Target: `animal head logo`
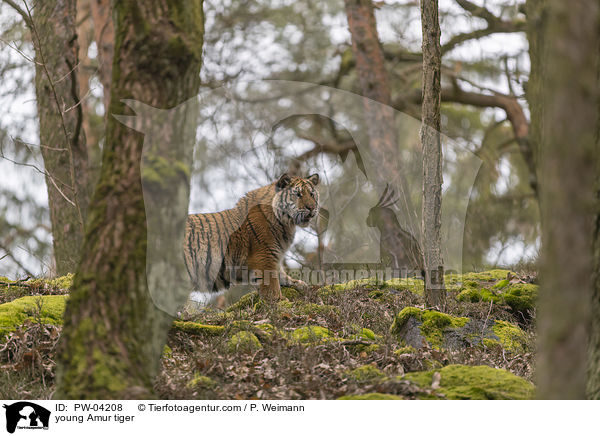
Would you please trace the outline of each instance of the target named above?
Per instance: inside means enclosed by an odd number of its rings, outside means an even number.
[[[6,417],[6,428],[9,433],[14,433],[17,428],[30,429],[48,429],[51,412],[43,407],[31,402],[23,401],[8,405],[4,405]]]

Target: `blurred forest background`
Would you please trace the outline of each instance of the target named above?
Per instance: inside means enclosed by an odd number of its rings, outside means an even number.
[[[480,158],[482,164],[473,187],[467,211],[463,245],[463,269],[468,271],[497,266],[526,266],[535,261],[540,245],[540,224],[536,178],[529,135],[527,88],[530,66],[527,32],[527,8],[534,8],[536,3],[505,0],[482,1],[440,0],[440,22],[442,34],[442,133]],[[204,1],[205,33],[201,88],[211,89],[251,80],[273,79],[309,82],[361,94],[344,5],[341,1]],[[0,275],[18,278],[56,274],[53,257],[52,236],[36,97],[35,35],[31,34],[22,18],[7,1],[0,3],[0,154]],[[252,112],[238,114],[235,107],[222,106],[214,115],[212,134],[202,131],[208,146],[218,146],[232,156],[240,156],[250,148],[267,143],[272,158],[254,171],[223,165],[223,160],[197,159],[195,163],[190,212],[218,211],[230,207],[247,191],[270,182],[286,171],[308,174],[323,169],[356,146],[343,128],[320,117],[290,118],[276,127],[269,138],[253,138],[241,124],[253,118]],[[74,103],[70,113],[79,112],[92,182],[100,164],[110,77],[110,54],[114,40],[107,11],[96,0],[77,0],[77,32],[80,62],[76,69],[81,103]],[[375,14],[389,80],[392,107],[418,120],[421,115],[421,32],[418,1],[389,1],[376,3]],[[302,233],[288,256],[291,264],[305,264],[314,259],[315,233],[310,229]],[[332,171],[329,182],[334,187],[345,175]]]

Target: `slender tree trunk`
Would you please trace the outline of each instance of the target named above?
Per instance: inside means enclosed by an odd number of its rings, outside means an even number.
[[[423,152],[423,194],[422,213],[423,247],[425,278],[425,298],[427,306],[445,309],[446,299],[443,263],[441,249],[441,214],[442,192],[442,153],[440,131],[441,79],[441,71],[440,30],[438,16],[438,0],[421,0],[421,4],[423,67],[423,82],[422,125],[420,133]]]
[[[594,196],[598,153],[596,135],[598,123],[598,87],[597,68],[599,41],[599,6],[596,0],[565,2],[561,0],[547,0],[547,21],[543,30],[545,49],[543,83],[544,97],[542,114],[536,114],[533,118],[541,116],[542,142],[538,146],[540,165],[540,201],[542,216],[542,243],[541,288],[538,315],[538,333],[539,347],[537,368],[538,396],[545,399],[583,399],[586,395],[586,368],[590,322],[590,304],[592,296],[592,251],[593,217],[597,200]],[[591,354],[596,360],[592,367],[598,368],[599,343],[595,343]]]
[[[91,188],[88,176],[88,159],[85,137],[82,127],[82,109],[79,103],[79,84],[77,79],[78,49],[75,0],[50,0],[36,3],[30,28],[35,51],[36,69],[35,83],[40,131],[40,145],[47,175],[46,180],[52,229],[54,253],[57,273],[62,274],[74,271],[79,257],[79,252],[83,236],[83,228],[87,210]]]
[[[149,186],[165,193],[172,184],[177,186],[173,195],[163,195],[165,202],[149,222],[148,226],[164,224],[168,229],[179,228],[175,242],[162,257],[180,256],[189,197],[189,158],[177,133],[186,123],[165,126],[165,141],[154,140],[144,170],[140,168],[145,146],[143,136],[109,116],[100,179],[91,204],[82,253],[82,261],[77,271],[66,311],[59,356],[59,365],[56,398],[146,398],[152,396],[152,385],[159,366],[159,360],[172,319],[170,315],[159,309],[148,288],[148,284],[166,293],[165,282],[175,274],[162,265],[147,264],[147,222],[141,181],[148,180]],[[172,1],[158,0],[143,2],[123,0],[114,2],[115,51],[112,73],[110,115],[130,115],[122,99],[141,101],[154,107],[171,108],[198,93],[203,37],[203,17],[201,0]],[[173,223],[161,222],[160,214],[164,211]],[[178,294],[176,304],[185,302],[186,294]],[[153,244],[162,236],[154,234]],[[179,253],[171,254],[177,244]],[[163,131],[155,125],[155,134]],[[167,275],[161,282],[161,272]],[[162,149],[155,149],[160,142]]]

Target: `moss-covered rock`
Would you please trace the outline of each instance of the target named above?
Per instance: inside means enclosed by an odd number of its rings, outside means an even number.
[[[338,400],[403,400],[403,398],[395,395],[380,393],[367,393],[369,394],[357,395],[349,395],[343,396],[338,398]]]
[[[291,334],[291,340],[298,343],[305,344],[312,344],[325,342],[328,340],[332,339],[334,335],[332,333],[329,329],[319,326],[305,326],[295,329]]]
[[[444,334],[451,329],[457,329],[465,326],[470,319],[462,317],[456,317],[443,313],[431,310],[425,310],[413,307],[407,307],[397,314],[390,328],[390,332],[402,342],[417,348],[421,348],[426,343],[435,348],[439,348],[443,345],[444,339]],[[417,326],[419,331],[414,330]]]
[[[252,352],[262,348],[262,345],[255,334],[247,331],[240,331],[232,336],[228,342],[228,348],[229,352]]]
[[[431,387],[434,373],[439,372],[441,376],[438,392],[445,395],[446,399],[532,399],[534,394],[534,386],[529,382],[507,371],[486,366],[475,366],[451,365],[440,369],[424,372],[409,373],[404,375],[404,379],[412,381],[422,387]]]
[[[243,310],[254,307],[258,302],[259,304],[260,299],[257,292],[253,291],[243,296],[235,303],[226,309],[227,312],[235,312]]]
[[[508,305],[516,312],[526,313],[531,310],[534,309],[537,301],[539,286],[532,284],[523,284],[520,283],[516,284],[511,284],[503,290],[503,297],[507,305]]]
[[[458,350],[474,346],[482,346],[491,347],[499,345],[509,352],[516,353],[524,352],[527,348],[528,342],[527,335],[517,326],[506,321],[496,320],[480,320],[463,317],[456,317],[443,313],[411,307],[407,307],[396,316],[391,326],[390,331],[401,343],[418,349],[428,345],[436,349],[445,348]]]
[[[221,326],[211,325],[188,321],[173,321],[173,329],[186,333],[196,335],[204,335],[213,336],[223,334],[225,331],[225,327]]]
[[[405,347],[401,347],[394,351],[394,354],[399,355],[408,354],[412,354],[416,352],[417,351],[414,347],[410,346],[403,346]]]
[[[37,320],[44,324],[62,325],[67,296],[63,295],[49,295],[45,296],[26,296],[0,305],[0,338],[2,338],[8,333],[16,330],[18,326],[28,319]]]
[[[494,282],[505,279],[511,274],[514,275],[514,273],[508,270],[500,269],[491,270],[480,272],[472,272],[461,274],[456,274],[450,273],[445,275],[445,283],[448,288],[456,288],[467,282]]]
[[[508,305],[515,312],[527,313],[533,309],[536,303],[539,289],[538,285],[522,283],[512,283],[506,278],[510,271],[504,270],[493,270],[488,272],[478,273],[470,273],[455,277],[448,285],[449,288],[458,291],[456,298],[458,301],[475,303],[480,301],[487,302],[493,301],[495,303]]]
[[[386,376],[378,369],[372,365],[364,365],[344,373],[348,378],[355,381],[359,383],[366,383],[375,381],[379,379],[384,379]]]
[[[528,342],[526,334],[517,326],[506,321],[496,320],[492,328],[494,333],[498,338],[499,343],[507,350],[514,353],[521,353],[526,351]]]

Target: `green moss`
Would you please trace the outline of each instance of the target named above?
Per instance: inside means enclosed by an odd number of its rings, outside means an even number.
[[[13,331],[27,319],[38,319],[44,324],[62,325],[62,318],[66,303],[67,296],[63,295],[50,295],[46,296],[26,296],[0,305],[0,338],[8,333]]]
[[[472,272],[461,274],[445,274],[445,282],[449,284],[460,282],[464,282],[468,280],[481,282],[482,281],[493,281],[505,279],[509,273],[514,274],[511,271],[502,269],[496,269],[480,272]]]
[[[372,365],[365,365],[351,370],[344,373],[347,377],[357,382],[362,383],[372,382],[378,379],[385,378],[385,375],[378,369]]]
[[[319,326],[303,326],[305,327],[298,328],[293,331],[291,335],[291,340],[295,342],[304,344],[324,342],[333,337],[333,335],[329,329]]]
[[[443,343],[443,339],[444,331],[451,328],[460,328],[465,326],[469,319],[465,317],[454,317],[450,315],[436,311],[430,310],[424,310],[413,307],[406,307],[395,317],[390,329],[392,335],[399,337],[401,331],[409,318],[414,317],[417,321],[421,322],[420,328],[421,332],[427,341],[432,347],[437,348],[441,347]]]
[[[501,289],[505,287],[510,283],[508,279],[504,279],[497,282],[493,287],[495,289]]]
[[[398,336],[400,332],[410,317],[414,317],[419,321],[421,321],[422,310],[418,308],[412,307],[406,307],[396,315],[390,329],[391,334]]]
[[[486,366],[475,366],[451,365],[440,369],[424,372],[408,373],[403,378],[411,381],[422,387],[431,387],[433,374],[437,371],[441,374],[440,385],[436,392],[444,394],[447,399],[532,399],[535,390],[531,383],[507,371]]]
[[[260,300],[257,292],[253,291],[243,296],[235,303],[225,310],[228,312],[235,312],[244,310],[249,308],[253,308]]]
[[[483,338],[482,343],[485,347],[489,348],[493,348],[502,347],[502,344],[497,340],[487,338]]]
[[[431,346],[435,348],[437,347],[441,347],[443,343],[443,335],[445,329],[452,328],[457,328],[464,327],[469,320],[467,317],[453,317],[447,314],[435,311],[422,311],[422,319],[423,323],[420,328],[423,334]]]
[[[293,288],[289,287],[282,287],[281,290],[282,296],[292,301],[301,300],[302,298],[302,293],[299,291]]]
[[[232,336],[228,342],[228,348],[229,352],[235,352],[237,351],[246,353],[247,352],[252,352],[262,348],[262,346],[256,335],[250,332],[246,331],[240,331]]]
[[[171,348],[167,345],[164,345],[162,356],[169,359],[173,357],[173,352]]]
[[[399,278],[395,279],[392,279],[384,282],[384,287],[387,289],[403,290],[408,291],[420,296],[424,296],[424,283],[422,280],[411,278]]]
[[[225,330],[225,327],[221,326],[201,324],[199,323],[188,321],[173,321],[173,328],[188,334],[213,336],[222,334]]]
[[[527,338],[524,332],[517,326],[506,321],[496,320],[493,329],[494,334],[498,337],[501,344],[505,349],[514,353],[521,353],[525,351],[527,347]]]
[[[416,352],[417,351],[414,347],[410,346],[404,346],[394,351],[394,354],[398,355],[407,354],[412,354]]]
[[[207,376],[197,374],[185,385],[190,389],[212,389],[216,387],[217,383],[216,381]]]
[[[395,395],[380,393],[367,393],[369,394],[357,395],[349,395],[343,396],[338,398],[338,400],[402,400],[403,398]]]
[[[507,304],[516,312],[526,312],[532,310],[535,306],[537,301],[539,286],[532,284],[513,284],[504,290],[503,297]]]

